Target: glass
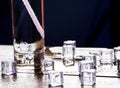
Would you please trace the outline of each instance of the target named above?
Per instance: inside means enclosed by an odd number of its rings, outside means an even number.
[[[4,75],[15,75],[17,73],[16,66],[16,62],[14,61],[1,61],[1,74]]]
[[[63,81],[64,83],[63,79],[64,81],[63,76],[63,72],[61,71],[48,71],[48,80],[49,86],[63,86]]]
[[[41,60],[44,59],[44,32],[43,28],[45,28],[39,24],[43,22],[42,17],[42,12],[43,14],[41,7],[41,0],[11,0],[12,12],[12,20],[13,38],[14,54],[14,58],[17,63],[17,66],[18,72],[29,72],[27,71],[34,72],[34,71],[37,72],[42,73],[41,70]]]
[[[66,66],[73,66],[75,63],[75,53],[76,45],[76,41],[72,40],[66,40],[68,41],[64,41],[63,46],[62,54],[63,58],[63,64]]]

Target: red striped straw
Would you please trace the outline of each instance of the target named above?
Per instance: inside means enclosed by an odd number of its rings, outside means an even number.
[[[43,13],[44,13],[44,8],[43,8],[43,5],[44,3],[42,2],[43,3],[42,5],[42,21],[43,23],[42,23],[42,26],[40,24],[33,10],[31,7],[29,3],[28,0],[22,0],[35,26],[35,25],[37,30],[39,32],[42,38],[44,39],[44,29],[43,29],[44,28],[44,16],[43,16],[44,14]],[[43,26],[43,27],[42,27]]]
[[[41,0],[41,7],[42,19],[42,27],[44,30],[45,25],[44,24],[44,0]]]

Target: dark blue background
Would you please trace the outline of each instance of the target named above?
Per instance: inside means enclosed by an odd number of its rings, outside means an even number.
[[[45,0],[45,45],[48,46],[60,46],[62,45],[64,40],[76,40],[77,44],[77,46],[82,47],[105,47],[112,48],[120,45],[120,41],[119,36],[120,36],[119,32],[120,26],[120,13],[119,15],[120,9],[120,0]],[[12,34],[11,19],[10,4],[10,0],[0,0],[0,44],[12,44]]]
[[[11,7],[10,0],[0,0],[0,44],[12,44],[12,27],[11,24],[12,26],[11,19]]]
[[[111,38],[111,29],[110,14],[111,6],[110,0],[49,0],[49,1],[47,0],[45,6],[45,16],[46,16],[45,20],[46,24],[45,27],[46,45],[53,45],[51,46],[58,45],[62,45],[63,41],[66,40],[70,40],[70,39],[78,41],[77,42],[77,46],[84,47],[111,47],[112,43]]]

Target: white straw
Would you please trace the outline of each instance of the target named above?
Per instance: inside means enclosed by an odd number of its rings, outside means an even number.
[[[44,31],[37,18],[35,14],[28,1],[29,0],[22,0],[31,18],[33,22],[36,27],[36,28],[40,34],[43,39],[44,39]]]

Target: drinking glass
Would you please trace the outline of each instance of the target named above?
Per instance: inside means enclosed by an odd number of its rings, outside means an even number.
[[[37,72],[41,73],[41,60],[44,59],[44,26],[41,26],[41,24],[39,24],[43,22],[42,16],[42,12],[43,13],[41,8],[43,4],[42,4],[41,0],[11,0],[12,12],[12,20],[13,38],[14,56],[14,60],[17,62],[17,66],[18,72],[24,71],[25,72],[29,72],[27,71],[34,72],[35,70],[35,72],[39,71]]]

